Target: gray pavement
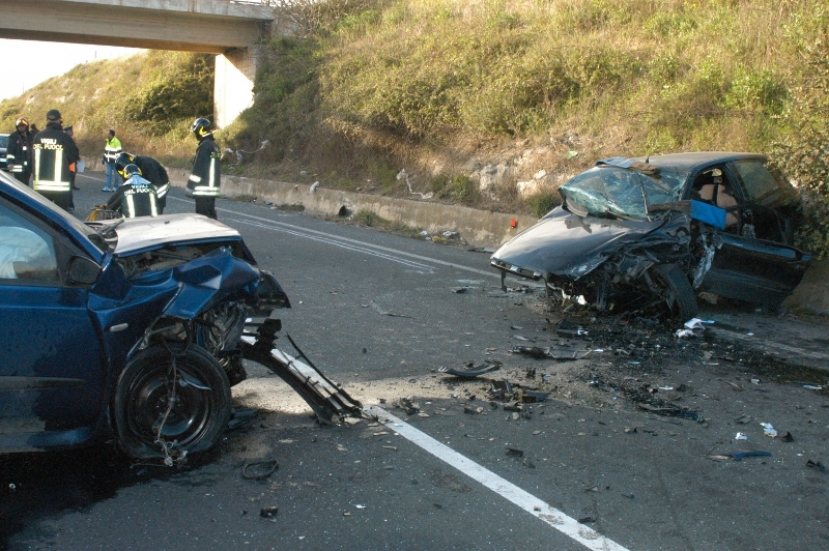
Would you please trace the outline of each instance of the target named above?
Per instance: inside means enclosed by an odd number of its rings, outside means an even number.
[[[124,463],[102,446],[95,450],[0,459],[0,545],[12,549],[262,549],[447,549],[816,550],[825,548],[829,533],[826,497],[829,486],[829,417],[823,359],[796,351],[821,354],[822,326],[794,316],[769,316],[725,305],[704,308],[700,317],[716,321],[703,339],[676,340],[668,328],[620,323],[613,318],[565,317],[590,329],[585,339],[563,339],[554,332],[561,313],[546,312],[540,290],[511,282],[512,292],[501,292],[486,255],[283,212],[253,204],[219,201],[219,219],[238,228],[262,265],[276,274],[295,306],[281,314],[286,329],[315,363],[367,406],[392,413],[337,427],[317,426],[303,402],[265,369],[249,365],[250,379],[233,388],[236,406],[256,409],[256,420],[227,434],[219,449],[178,470]],[[493,380],[551,393],[545,401],[516,409],[488,395]],[[590,349],[592,354],[579,361],[538,360],[512,352],[515,345]],[[82,178],[76,201],[79,216],[105,197],[92,174]],[[502,367],[477,380],[448,377],[439,368],[482,364],[498,360]],[[259,481],[244,477],[245,470],[274,459],[280,466]],[[174,189],[167,212],[192,210],[192,204]],[[809,357],[814,366],[778,360],[786,356]],[[779,436],[766,436],[762,423],[771,423]]]

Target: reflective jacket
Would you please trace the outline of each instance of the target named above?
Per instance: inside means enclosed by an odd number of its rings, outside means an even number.
[[[104,163],[114,163],[119,154],[123,151],[122,146],[120,140],[116,137],[112,137],[111,139],[107,139],[106,142],[104,157]]]
[[[156,192],[156,188],[147,180],[135,174],[122,184],[116,191],[108,202],[107,207],[111,210],[119,211],[126,218],[133,218],[139,216],[154,216],[158,215],[158,204]]]
[[[206,135],[200,142],[197,149],[192,172],[187,183],[188,194],[193,196],[212,197],[217,197],[220,193],[220,155],[219,148],[212,135]]]
[[[140,170],[143,177],[155,186],[158,201],[159,213],[161,213],[166,206],[166,195],[170,187],[168,174],[163,165],[154,158],[147,156],[134,156],[133,162]]]
[[[33,148],[34,170],[33,189],[45,195],[64,194],[68,195],[71,190],[71,177],[69,165],[79,160],[78,150],[70,136],[63,131],[61,125],[55,122],[49,122],[44,130],[40,131],[33,140]]]
[[[7,159],[9,172],[31,174],[33,168],[32,143],[32,134],[27,130],[23,133],[16,131],[8,136]]]

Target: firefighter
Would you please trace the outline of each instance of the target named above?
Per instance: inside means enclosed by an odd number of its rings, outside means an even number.
[[[125,179],[124,172],[125,167],[131,164],[135,165],[140,169],[142,177],[149,181],[155,186],[156,190],[158,209],[158,214],[162,214],[166,205],[166,195],[170,187],[168,174],[163,165],[154,158],[147,156],[137,156],[127,152],[122,152],[116,159],[115,163],[117,172]]]
[[[29,122],[24,116],[15,120],[16,132],[9,135],[7,150],[7,167],[9,172],[13,173],[16,179],[22,183],[28,186],[32,172],[33,165],[32,148],[32,134],[29,129]]]
[[[45,197],[65,209],[69,210],[71,205],[71,184],[70,165],[77,162],[79,158],[78,151],[72,139],[63,131],[61,114],[58,110],[53,109],[47,112],[47,121],[46,128],[38,133],[33,140],[33,153],[34,169],[33,188]]]
[[[214,219],[218,219],[215,207],[215,200],[220,192],[220,155],[219,148],[213,137],[210,122],[203,118],[197,118],[191,126],[191,131],[199,142],[192,171],[187,184],[187,194],[195,199],[195,209],[197,214],[202,214]]]
[[[148,180],[142,177],[140,169],[134,164],[129,164],[122,170],[122,175],[125,179],[124,183],[119,187],[107,203],[107,209],[120,212],[126,218],[132,218],[140,216],[156,216],[158,212],[158,204],[155,186]]]

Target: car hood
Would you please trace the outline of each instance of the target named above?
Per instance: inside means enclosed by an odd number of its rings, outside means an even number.
[[[664,220],[622,220],[577,216],[558,206],[533,226],[518,235],[497,250],[491,257],[493,265],[525,276],[539,278],[549,274],[576,279],[585,275],[601,263],[608,253],[619,249],[624,245],[641,238],[664,224]]]
[[[237,241],[241,239],[238,231],[210,218],[195,214],[170,214],[153,217],[138,217],[124,220],[115,227],[117,238],[114,254],[118,256],[127,256],[163,246],[200,242]]]

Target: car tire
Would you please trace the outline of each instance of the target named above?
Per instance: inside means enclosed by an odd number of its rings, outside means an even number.
[[[118,446],[126,455],[134,459],[163,458],[168,464],[189,454],[208,450],[216,444],[226,428],[231,414],[232,406],[230,387],[227,376],[216,360],[204,349],[196,345],[191,345],[185,349],[182,345],[175,344],[168,347],[157,345],[144,350],[131,360],[119,377],[113,401],[114,428]],[[170,389],[171,371],[176,373],[174,386]],[[171,391],[174,397],[173,404],[169,408]]]
[[[654,268],[655,278],[663,293],[671,316],[682,321],[686,321],[695,317],[698,311],[698,307],[695,294],[686,275],[676,264],[661,264]]]

